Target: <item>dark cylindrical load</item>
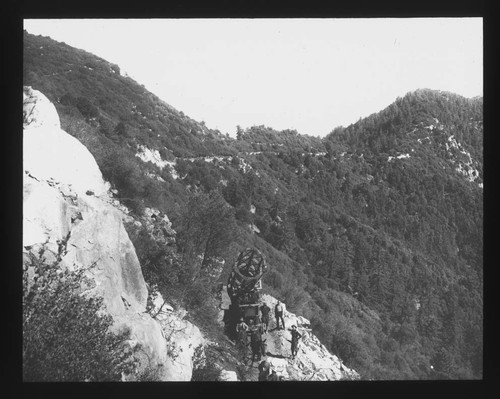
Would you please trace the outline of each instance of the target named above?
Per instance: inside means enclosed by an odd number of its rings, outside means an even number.
[[[254,295],[252,295],[255,291],[256,285],[263,275],[268,270],[262,253],[256,249],[247,248],[240,253],[234,265],[228,280],[227,290],[232,302],[240,304],[248,301],[252,301]]]

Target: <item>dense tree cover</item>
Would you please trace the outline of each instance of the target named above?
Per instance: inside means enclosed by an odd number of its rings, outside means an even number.
[[[218,191],[212,191],[208,194],[198,193],[191,197],[187,205],[185,213],[181,217],[182,222],[178,231],[178,237],[177,241],[184,263],[194,269],[192,278],[196,279],[202,274],[211,274],[211,270],[217,267],[217,260],[228,256],[227,251],[236,233],[236,227],[233,209],[228,205]]]
[[[395,151],[403,152],[412,148],[416,151],[423,150],[424,155],[428,147],[415,148],[415,140],[422,139],[434,144],[431,151],[431,157],[439,146],[439,156],[446,157],[444,143],[452,134],[472,156],[476,160],[482,177],[482,152],[483,102],[482,98],[475,98],[469,99],[452,93],[425,89],[419,89],[397,100],[383,111],[369,116],[346,128],[339,127],[333,130],[327,138],[333,144],[347,144],[361,153],[368,155],[386,154],[394,155]]]
[[[217,322],[217,306],[214,295],[216,283],[224,265],[224,260],[234,252],[232,243],[237,234],[237,228],[233,210],[224,200],[221,194],[214,190],[207,194],[199,190],[191,195],[185,208],[177,218],[176,229],[177,233],[175,242],[169,244],[159,243],[152,237],[144,226],[138,227],[134,222],[126,225],[129,236],[134,244],[145,279],[150,287],[158,289],[164,299],[177,306],[182,306],[189,310],[197,325],[210,334],[221,334]]]
[[[239,128],[237,134],[237,140],[251,145],[253,151],[280,151],[281,147],[285,148],[287,152],[290,151],[311,152],[315,153],[324,151],[323,140],[311,136],[301,135],[295,130],[288,130],[278,131],[263,125],[250,127],[246,129]]]
[[[153,206],[168,214],[179,234],[177,247],[160,248],[143,232],[130,230],[147,280],[161,286],[165,297],[179,297],[209,327],[215,330],[215,313],[211,304],[211,282],[195,277],[213,258],[223,257],[227,263],[220,280],[224,281],[239,250],[254,245],[265,255],[271,268],[264,278],[264,289],[286,302],[288,308],[311,319],[313,330],[327,346],[366,379],[482,378],[483,257],[482,163],[482,98],[466,99],[455,94],[424,89],[410,93],[382,111],[345,128],[337,127],[324,139],[303,136],[294,131],[278,131],[261,125],[239,130],[237,140],[228,139],[177,112],[126,77],[121,77],[106,61],[46,38],[25,35],[25,81],[55,101],[64,127],[92,151],[105,177],[117,188],[123,201],[139,214],[142,206]],[[175,160],[179,179],[174,179],[167,169],[144,163],[134,156],[138,143],[160,151],[163,159]],[[457,171],[458,165],[468,164],[479,172],[473,182]],[[163,181],[150,177],[151,173],[161,177]],[[70,62],[73,72],[65,73]]]

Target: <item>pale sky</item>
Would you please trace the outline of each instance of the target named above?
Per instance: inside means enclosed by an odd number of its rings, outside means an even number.
[[[324,136],[337,126],[345,126],[382,109],[407,92],[422,88],[450,91],[468,97],[483,95],[483,48],[482,18],[427,18],[389,19],[118,19],[24,20],[24,27],[29,33],[46,36],[87,51],[116,64],[131,77],[166,102],[197,121],[205,121],[207,127],[235,136],[237,126],[266,125],[277,130],[295,129],[302,134]]]

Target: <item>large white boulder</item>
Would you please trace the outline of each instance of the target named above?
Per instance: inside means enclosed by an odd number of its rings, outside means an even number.
[[[80,197],[74,192],[67,196],[62,194],[57,186],[52,186],[25,175],[23,206],[24,216],[23,221],[24,231],[23,238],[24,250],[62,268],[78,269],[83,268],[87,270],[86,275],[95,281],[95,286],[88,294],[102,297],[106,312],[112,316],[114,321],[113,330],[117,332],[125,330],[130,331],[130,340],[137,343],[138,355],[144,354],[143,362],[139,364],[139,371],[148,368],[156,368],[163,365],[167,360],[168,349],[160,325],[145,312],[148,293],[134,248],[124,228],[120,213],[101,199],[91,196]]]
[[[60,129],[60,120],[55,106],[40,92],[28,86],[23,87],[23,127],[25,128],[29,127],[36,128],[42,127]]]
[[[24,173],[23,188],[23,246],[32,246],[38,243],[44,243],[50,241],[55,244],[67,236],[70,230],[70,224],[72,215],[78,213],[72,205],[64,199],[63,195],[60,191],[25,174]]]
[[[106,193],[108,187],[105,183],[96,161],[88,149],[75,138],[61,130],[59,119],[54,106],[41,92],[25,87],[23,109],[24,119],[23,156],[24,170],[40,180],[54,181],[65,184],[70,185],[75,192],[82,194],[91,190],[96,196]]]

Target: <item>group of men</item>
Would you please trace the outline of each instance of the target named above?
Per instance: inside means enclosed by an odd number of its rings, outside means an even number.
[[[266,340],[263,339],[263,334],[268,332],[269,326],[269,314],[271,310],[265,302],[259,309],[261,316],[257,315],[255,319],[250,319],[247,325],[242,317],[236,327],[237,337],[237,342],[242,358],[246,358],[247,354],[247,349],[249,344],[252,352],[251,366],[256,359],[259,363],[264,355],[266,357]],[[271,369],[266,359],[259,364],[259,381],[270,381],[279,380],[275,372]],[[297,330],[295,324],[291,330],[291,346],[292,360],[297,355],[299,339],[301,338],[301,334]],[[283,329],[285,329],[285,325],[283,317],[283,307],[282,303],[278,301],[274,309],[276,320],[276,329],[280,330],[280,323]]]
[[[242,357],[245,358],[247,353],[247,348],[249,344],[252,351],[252,365],[255,360],[260,361],[261,356],[265,356],[266,351],[265,344],[265,340],[262,339],[262,335],[264,332],[262,324],[258,323],[254,323],[252,319],[249,320],[249,324],[246,324],[242,317],[236,327],[237,335],[237,340],[239,348],[242,353]],[[248,342],[250,336],[250,343]]]

